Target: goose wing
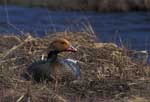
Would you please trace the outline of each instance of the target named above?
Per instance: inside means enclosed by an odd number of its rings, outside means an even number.
[[[31,74],[34,79],[34,80],[38,81],[46,79],[50,79],[50,73],[51,75],[49,68],[50,70],[49,66],[50,67],[49,61],[47,60],[39,60],[34,62],[30,65],[29,66],[27,69],[27,71],[30,75]]]

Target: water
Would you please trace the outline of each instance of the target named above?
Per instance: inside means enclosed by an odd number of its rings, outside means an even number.
[[[20,34],[20,31],[33,33],[38,36],[44,36],[46,32],[66,31],[64,30],[73,31],[83,31],[84,26],[84,22],[85,24],[90,23],[92,26],[100,41],[107,42],[117,42],[118,44],[122,43],[128,45],[129,48],[137,50],[146,50],[144,49],[150,50],[150,12],[140,12],[118,13],[107,13],[85,12],[75,12],[53,11],[49,11],[48,9],[34,8],[24,8],[12,6],[8,6],[7,11],[8,9],[8,16],[7,18],[7,13],[5,8],[3,7],[5,6],[0,6],[0,33],[3,34],[9,33]]]

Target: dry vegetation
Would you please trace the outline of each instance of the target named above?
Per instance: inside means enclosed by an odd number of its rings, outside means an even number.
[[[15,36],[0,36],[0,102],[149,102],[150,98],[150,68],[147,64],[133,62],[128,55],[128,51],[122,48],[118,48],[115,44],[109,43],[97,43],[95,35],[89,35],[86,33],[76,33],[68,32],[70,33],[65,33],[51,34],[43,38],[37,38],[30,36],[19,37]],[[61,37],[61,36],[65,37],[71,41],[78,49],[78,53],[64,53],[59,56],[61,57],[72,58],[78,60],[81,68],[81,73],[82,77],[81,80],[74,81],[70,82],[63,82],[59,84],[58,91],[57,93],[53,91],[52,82],[46,83],[41,83],[37,84],[32,81],[26,81],[21,78],[21,73],[23,73],[27,67],[32,61],[32,60],[40,58],[43,53],[44,53],[46,57],[47,49],[47,45],[51,42],[53,38],[57,37]]]
[[[26,6],[31,7],[36,6],[47,7],[51,9],[55,9],[68,10],[91,10],[103,12],[120,11],[141,11],[139,10],[149,11],[150,9],[150,0],[116,0],[118,1],[114,0],[7,0],[8,4],[14,4]],[[6,0],[0,0],[0,4],[4,4],[4,1]]]

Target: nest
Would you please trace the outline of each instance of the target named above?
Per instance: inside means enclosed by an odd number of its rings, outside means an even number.
[[[29,98],[33,101],[43,102],[50,101],[62,102],[66,102],[74,100],[78,100],[82,101],[82,99],[90,101],[91,99],[95,102],[94,100],[100,97],[104,98],[108,97],[109,98],[121,98],[129,95],[129,93],[135,94],[139,85],[139,79],[144,78],[141,82],[145,83],[145,81],[149,83],[149,79],[150,73],[149,66],[140,63],[140,64],[133,62],[128,54],[126,49],[120,48],[116,45],[112,43],[97,43],[95,35],[90,35],[86,33],[76,33],[70,32],[67,34],[62,32],[55,34],[51,34],[43,38],[37,38],[30,35],[22,37],[12,36],[0,36],[0,50],[1,48],[0,55],[0,82],[1,92],[4,93],[0,96],[4,101],[11,100],[21,102]],[[42,55],[47,56],[47,48],[49,44],[53,39],[58,37],[62,37],[70,40],[73,45],[77,47],[78,51],[77,53],[63,53],[59,55],[61,57],[74,59],[78,61],[81,69],[81,80],[74,81],[70,82],[64,82],[60,83],[59,88],[58,94],[53,91],[52,82],[46,83],[36,84],[31,81],[26,81],[21,78],[21,75],[32,62],[32,61],[36,59],[40,59]],[[146,86],[144,92],[148,94]],[[132,87],[134,89],[134,93],[132,90]],[[133,87],[134,85],[137,87]]]

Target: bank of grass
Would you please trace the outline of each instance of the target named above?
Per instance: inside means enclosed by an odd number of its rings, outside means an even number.
[[[7,4],[11,5],[11,4],[23,6],[32,7],[44,7],[48,8],[52,10],[87,10],[87,11],[89,10],[101,12],[114,12],[119,11],[123,12],[132,11],[149,11],[150,9],[150,1],[148,0],[117,0],[72,0],[74,1],[69,0],[5,0],[1,0],[0,3],[0,4],[4,5],[6,2],[7,1]]]
[[[129,55],[129,51],[126,49],[117,47],[114,43],[99,43],[96,41],[96,37],[97,36],[82,32],[67,32],[69,33],[63,32],[57,33],[48,35],[43,38],[37,38],[30,35],[18,37],[19,36],[11,36],[1,35],[0,38],[0,101],[3,102],[148,102],[150,99],[150,66],[145,64],[141,62],[134,62]],[[31,64],[33,59],[37,59],[41,57],[43,53],[46,57],[48,43],[49,44],[54,38],[59,37],[64,37],[70,40],[72,44],[78,48],[78,53],[64,53],[60,54],[60,57],[76,59],[79,63],[81,70],[81,80],[74,81],[70,82],[63,82],[59,83],[58,92],[53,91],[53,84],[55,84],[51,82],[47,83],[41,83],[37,84],[32,81],[26,81],[21,78],[21,73],[23,73],[29,64]]]

